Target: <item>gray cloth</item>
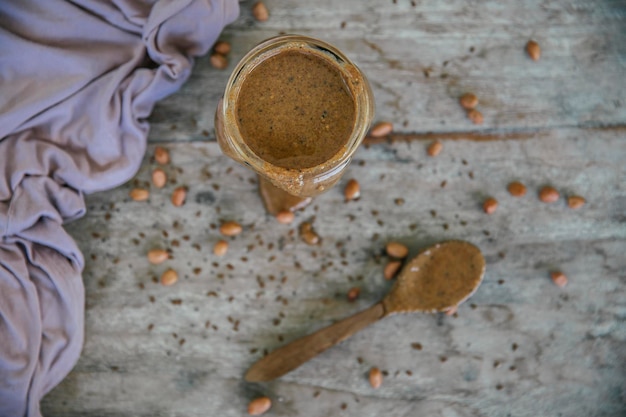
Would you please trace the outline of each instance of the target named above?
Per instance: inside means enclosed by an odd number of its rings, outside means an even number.
[[[40,416],[39,401],[67,375],[79,357],[83,342],[84,290],[81,275],[85,260],[74,242],[61,225],[85,214],[83,194],[112,188],[129,180],[137,171],[145,151],[149,116],[155,102],[177,90],[190,75],[194,56],[205,55],[224,27],[238,16],[239,8],[237,0],[0,0],[0,231],[2,238],[0,242],[0,417]]]

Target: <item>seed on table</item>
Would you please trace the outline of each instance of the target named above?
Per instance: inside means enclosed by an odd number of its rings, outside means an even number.
[[[156,168],[152,173],[152,182],[155,187],[160,188],[164,187],[166,185],[167,181],[167,177],[166,172],[159,168]]]
[[[216,242],[213,248],[213,253],[218,256],[222,256],[226,254],[228,250],[229,246],[228,242],[227,242],[223,240],[218,240],[220,241]]]
[[[320,238],[313,228],[312,224],[308,222],[304,222],[299,226],[299,231],[301,239],[307,244],[313,246],[311,245],[316,245],[320,242]]]
[[[169,151],[164,148],[160,146],[155,147],[154,155],[155,161],[160,164],[164,165],[169,163],[170,161],[170,156]]]
[[[229,222],[224,222],[220,227],[220,233],[225,236],[234,236],[239,235],[242,231],[243,230],[242,226],[238,223],[234,221],[227,221]]]
[[[169,258],[169,254],[166,250],[160,249],[153,249],[148,252],[147,257],[150,263],[155,264],[160,264],[167,260]]]
[[[133,188],[129,193],[130,198],[135,201],[145,201],[149,198],[150,192],[149,194],[149,190],[141,188]]]
[[[210,63],[214,68],[219,69],[223,69],[227,68],[228,64],[228,62],[227,58],[223,55],[219,53],[212,53],[210,57]]]
[[[259,1],[260,2],[255,3],[252,8],[252,13],[254,17],[257,21],[263,22],[268,20],[269,16],[269,13],[267,8],[264,3]]]
[[[227,55],[229,54],[231,50],[231,46],[228,42],[224,41],[220,41],[216,42],[213,48],[214,51],[218,53],[223,55]]]
[[[357,180],[353,179],[350,179],[346,185],[344,192],[345,200],[348,201],[354,200],[360,197],[360,186]]]
[[[186,199],[187,191],[186,187],[182,186],[181,187],[177,187],[172,193],[171,197],[171,201],[173,205],[178,207],[183,205],[184,204]]]
[[[391,261],[386,264],[386,265],[383,272],[385,280],[390,280],[394,278],[399,270],[401,265],[401,261]]]
[[[428,146],[427,150],[427,154],[432,157],[439,155],[442,150],[443,146],[441,142],[439,141],[434,141]]]
[[[288,224],[292,223],[295,218],[295,214],[292,211],[288,210],[284,210],[277,213],[276,216],[277,221],[282,224]]]
[[[248,406],[248,415],[260,415],[268,411],[271,407],[272,403],[270,398],[266,397],[260,397],[251,401]]]
[[[161,276],[160,283],[165,286],[170,286],[174,284],[178,281],[178,275],[176,271],[172,269],[167,269]]]
[[[521,197],[525,195],[527,190],[525,185],[520,182],[514,181],[516,182],[512,182],[508,185],[507,189],[510,194],[515,197]]]
[[[472,93],[465,93],[460,97],[459,102],[462,107],[468,110],[474,109],[478,104],[478,99],[476,95]]]
[[[400,259],[405,258],[408,254],[408,248],[404,245],[400,243],[396,242],[389,242],[386,246],[386,253],[391,257]]]
[[[393,124],[389,122],[379,122],[372,127],[370,131],[370,136],[376,138],[383,137],[389,135],[393,130]]]
[[[467,112],[467,117],[475,124],[482,124],[484,120],[482,113],[480,111],[473,109],[472,109]]]
[[[555,271],[551,272],[551,277],[552,281],[559,287],[562,288],[566,286],[568,282],[568,280],[566,276],[563,272],[558,271]]]
[[[372,388],[376,389],[380,387],[382,383],[383,379],[383,377],[382,373],[379,368],[373,366],[370,370],[369,375],[369,382],[372,387]]]
[[[539,193],[539,198],[542,202],[547,203],[552,203],[558,201],[559,197],[559,195],[558,191],[554,188],[550,186],[545,186],[543,187],[542,187]]]
[[[586,202],[585,198],[584,198],[580,196],[569,196],[567,202],[569,207],[573,209],[577,209],[583,206]]]
[[[360,288],[356,287],[352,287],[347,293],[347,297],[348,301],[352,302],[356,300],[359,297],[360,293]]]
[[[536,41],[531,40],[530,39],[526,45],[526,51],[531,58],[532,60],[537,61],[540,59],[541,53],[541,49],[539,45]]]
[[[485,213],[489,214],[493,214],[496,210],[498,203],[496,199],[491,197],[488,197],[483,203],[483,209]]]

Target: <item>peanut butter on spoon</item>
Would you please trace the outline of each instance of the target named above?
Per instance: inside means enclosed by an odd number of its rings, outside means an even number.
[[[344,340],[360,330],[382,318],[397,313],[419,312],[430,313],[446,311],[457,306],[468,299],[476,290],[481,283],[485,270],[485,261],[479,249],[470,243],[462,241],[447,241],[427,248],[405,264],[390,292],[382,301],[365,310],[322,329],[312,334],[296,340],[272,352],[255,363],[244,376],[246,380],[252,382],[268,381],[279,377],[298,367],[318,354]]]

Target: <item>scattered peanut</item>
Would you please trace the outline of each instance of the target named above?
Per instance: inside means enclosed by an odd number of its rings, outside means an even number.
[[[135,201],[145,201],[149,198],[150,192],[149,194],[149,190],[140,188],[133,188],[129,193],[130,198]]]
[[[320,242],[320,238],[313,228],[311,223],[307,222],[303,222],[299,228],[300,235],[302,239],[306,244],[311,245],[316,245]]]
[[[266,397],[260,397],[251,401],[248,406],[248,415],[259,415],[263,414],[268,411],[271,407],[272,403],[270,398]]]
[[[386,253],[390,256],[394,258],[402,259],[405,258],[408,254],[408,248],[404,245],[400,243],[396,242],[389,242],[386,246]]]
[[[467,117],[475,124],[482,124],[484,120],[483,116],[481,112],[475,109],[472,109],[467,112]]]
[[[223,55],[227,55],[229,54],[231,50],[231,46],[228,42],[224,41],[220,41],[216,42],[213,48],[214,51],[218,53]]]
[[[223,240],[220,240],[214,245],[213,249],[213,253],[218,256],[222,256],[226,254],[228,250],[229,246],[228,242],[227,242]]]
[[[352,287],[347,293],[347,297],[348,301],[352,302],[356,300],[359,297],[360,293],[360,288],[356,287]]]
[[[178,281],[178,276],[177,272],[172,269],[167,269],[161,276],[160,283],[165,286],[170,286],[174,284]]]
[[[443,146],[441,142],[439,141],[434,141],[428,146],[427,150],[427,154],[432,157],[439,155],[442,150]]]
[[[459,102],[461,106],[465,109],[470,110],[475,108],[478,104],[478,99],[476,95],[472,93],[465,93],[460,97]]]
[[[159,168],[156,168],[152,173],[152,182],[155,187],[160,188],[161,188],[165,186],[167,181],[167,177],[166,172]]]
[[[276,218],[279,223],[284,224],[288,224],[292,223],[295,218],[295,214],[292,211],[288,210],[283,210],[276,214]]]
[[[540,59],[541,53],[541,49],[539,45],[536,41],[531,40],[530,39],[526,45],[526,51],[532,60],[537,61]]]
[[[555,272],[551,272],[551,278],[554,283],[559,287],[562,288],[566,286],[568,282],[568,280],[565,274],[559,271],[553,271]]]
[[[369,382],[372,387],[372,388],[376,389],[380,387],[382,383],[383,379],[383,376],[381,371],[376,367],[372,367],[370,370],[369,375]]]
[[[263,22],[268,20],[269,16],[269,13],[267,8],[263,2],[259,1],[260,2],[255,3],[252,8],[252,13],[254,17],[257,21]]]
[[[169,258],[169,254],[166,250],[160,249],[153,249],[148,252],[147,257],[150,263],[155,264],[160,264],[167,260]]]
[[[559,198],[560,197],[558,191],[554,188],[550,186],[545,186],[540,190],[539,194],[539,198],[542,202],[547,203],[551,203],[556,202]]]
[[[171,201],[173,205],[178,207],[183,205],[185,202],[186,197],[187,193],[187,189],[183,186],[179,187],[177,187],[172,193],[171,197]]]
[[[348,201],[354,200],[360,197],[360,186],[357,180],[353,179],[350,179],[346,185],[344,192],[345,200]]]
[[[170,156],[169,151],[162,147],[158,146],[155,148],[154,155],[155,161],[160,164],[164,165],[169,163],[170,161]]]
[[[379,122],[372,127],[370,131],[370,136],[376,138],[383,137],[388,135],[393,131],[393,127],[392,123],[388,122]]]
[[[242,226],[238,223],[234,221],[227,221],[229,222],[224,222],[220,227],[220,233],[225,236],[235,236],[240,234],[243,230]]]
[[[525,195],[527,190],[525,185],[520,182],[514,181],[516,182],[512,182],[508,185],[507,189],[510,194],[515,197],[521,197]]]
[[[400,261],[392,261],[388,262],[384,269],[383,275],[386,280],[390,280],[394,278],[399,270],[401,263]]]
[[[583,206],[586,202],[585,198],[580,196],[569,196],[567,202],[569,207],[573,209],[577,209]]]
[[[228,64],[228,62],[227,58],[223,55],[219,53],[212,53],[210,57],[210,63],[214,68],[219,69],[223,69],[227,68]]]
[[[489,214],[493,214],[496,210],[498,203],[496,199],[491,197],[488,197],[483,203],[483,209],[485,213]]]

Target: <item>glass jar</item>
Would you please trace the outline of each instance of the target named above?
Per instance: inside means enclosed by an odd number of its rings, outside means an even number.
[[[216,137],[223,152],[236,161],[249,167],[273,185],[294,196],[305,198],[317,195],[329,189],[341,178],[351,160],[352,156],[366,135],[374,114],[374,105],[373,96],[368,81],[359,69],[343,54],[336,48],[318,39],[297,35],[283,35],[266,40],[248,52],[236,66],[229,79],[222,99],[218,105],[215,120]],[[351,133],[337,152],[325,161],[315,166],[302,168],[288,168],[275,165],[259,157],[248,145],[244,139],[237,120],[237,110],[239,94],[242,85],[252,70],[265,60],[287,51],[297,51],[315,55],[321,58],[340,74],[354,102],[355,118]],[[302,105],[307,106],[304,98]]]

